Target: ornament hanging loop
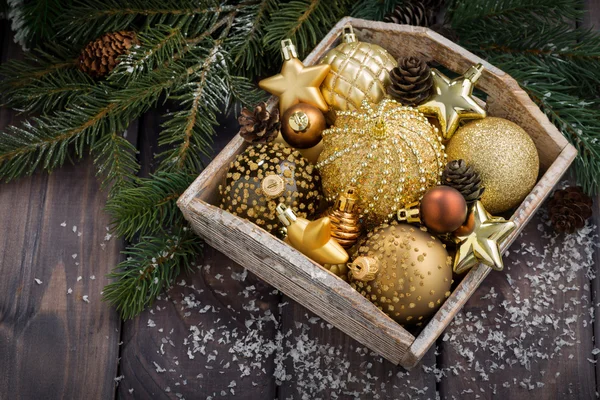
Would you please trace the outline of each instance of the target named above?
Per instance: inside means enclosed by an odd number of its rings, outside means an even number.
[[[296,48],[291,39],[285,39],[281,41],[281,50],[283,55],[284,61],[287,61],[293,58],[297,58],[298,57]]]
[[[357,39],[352,26],[348,24],[343,27],[342,40],[343,43],[348,43],[357,42]]]

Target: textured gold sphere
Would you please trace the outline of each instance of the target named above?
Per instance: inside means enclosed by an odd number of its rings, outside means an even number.
[[[279,230],[280,225],[277,215],[276,208],[279,203],[283,203],[292,209],[297,216],[304,218],[315,213],[321,199],[320,190],[320,177],[316,168],[297,151],[282,144],[273,143],[254,146],[249,147],[232,161],[226,176],[225,184],[219,186],[219,192],[221,196],[221,208],[243,218],[247,219],[273,234]]]
[[[448,160],[463,159],[479,173],[485,190],[481,200],[487,211],[492,214],[498,214],[509,210],[519,205],[524,198],[531,192],[537,180],[539,169],[539,158],[535,144],[526,132],[516,124],[503,118],[488,117],[483,119],[470,122],[459,128],[447,145]]]
[[[403,206],[419,199],[430,188],[437,185],[446,162],[444,149],[437,131],[420,112],[410,107],[405,107],[390,99],[386,99],[374,107],[365,102],[361,111],[338,111],[335,125],[330,129],[323,131],[323,148],[317,164],[321,174],[324,193],[328,201],[333,202],[350,187],[357,187],[359,199],[358,207],[363,214],[367,227],[373,227],[388,221]]]
[[[367,282],[355,279],[353,271],[349,275],[349,281],[353,287],[399,324],[419,324],[435,313],[449,295],[452,282],[452,260],[441,241],[429,233],[409,224],[384,224],[368,234],[367,238],[358,249],[355,260],[361,257],[370,259],[377,269],[373,280]]]
[[[389,71],[398,65],[396,60],[383,48],[375,44],[360,42],[352,37],[353,41],[342,43],[327,53],[321,62],[331,65],[329,73],[321,85],[321,92],[326,102],[335,110],[354,110],[360,108],[363,100],[378,104],[386,95],[386,89],[390,82]]]

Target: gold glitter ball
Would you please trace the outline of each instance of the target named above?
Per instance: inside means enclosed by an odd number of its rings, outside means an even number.
[[[515,123],[502,118],[490,117],[470,122],[459,128],[447,145],[447,154],[449,160],[463,159],[479,173],[485,190],[481,200],[486,210],[493,215],[501,213],[517,207],[531,191],[536,183],[539,171],[539,158],[535,144],[527,133]]]
[[[360,108],[362,101],[366,99],[372,103],[379,103],[386,95],[386,88],[390,84],[389,71],[398,65],[396,60],[383,48],[375,44],[359,42],[349,25],[344,28],[344,33],[342,37],[342,43],[328,52],[322,60],[321,64],[329,64],[331,68],[320,88],[326,102],[335,110],[354,110]]]
[[[420,112],[410,107],[402,106],[392,99],[385,99],[374,107],[364,101],[362,111],[338,111],[335,126],[323,132],[323,149],[317,164],[322,177],[324,194],[329,202],[333,202],[350,187],[357,187],[359,199],[358,206],[362,213],[367,226],[373,227],[390,220],[396,212],[405,205],[420,199],[428,189],[438,184],[441,174],[446,163],[446,157],[440,136],[437,131]]]
[[[321,200],[320,187],[320,177],[316,168],[297,151],[282,144],[272,143],[249,147],[232,161],[226,176],[225,184],[218,187],[221,198],[220,207],[233,214],[249,220],[272,233],[279,232],[280,226],[276,211],[277,204],[284,203],[294,211],[296,215],[305,218],[317,211]]]
[[[449,295],[452,282],[452,260],[441,241],[431,234],[412,225],[391,223],[391,225],[384,224],[368,234],[367,239],[361,244],[350,268],[349,279],[351,286],[372,302],[385,313],[400,324],[420,324],[435,313]],[[360,264],[377,271],[365,280],[356,279],[354,266]]]

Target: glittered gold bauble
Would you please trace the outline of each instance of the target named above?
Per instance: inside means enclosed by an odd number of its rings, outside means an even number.
[[[322,64],[329,64],[331,68],[329,73],[321,85],[321,91],[327,103],[335,110],[354,110],[360,108],[363,100],[378,104],[386,95],[387,87],[390,83],[389,71],[398,65],[396,61],[385,49],[377,45],[358,41],[351,26],[347,25],[344,29],[341,44],[328,52],[322,60]]]
[[[317,108],[309,104],[301,103],[289,108],[283,115],[281,125],[281,133],[284,139],[290,146],[300,149],[307,149],[313,147],[321,141],[322,137],[322,132],[326,127],[326,122],[323,113]]]
[[[446,160],[440,137],[424,116],[413,108],[405,107],[390,99],[385,99],[373,108],[367,102],[363,103],[363,109],[359,111],[339,111],[334,127],[323,132],[323,148],[317,164],[323,180],[323,189],[328,201],[333,202],[351,186],[357,188],[359,199],[358,206],[363,214],[367,227],[373,227],[389,220],[402,206],[418,200],[428,189],[438,184]]]
[[[315,167],[311,164],[296,151],[286,146],[279,144],[263,144],[248,148],[231,162],[224,185],[218,186],[221,197],[220,207],[236,215],[249,220],[271,233],[277,232],[280,226],[276,211],[277,205],[282,202],[288,205],[298,216],[305,217],[316,212],[320,199],[320,177]]]
[[[476,82],[481,75],[484,68],[481,64],[472,67],[462,76],[455,79],[451,80],[436,69],[432,69],[433,85],[433,95],[424,103],[418,106],[418,109],[428,116],[433,116],[437,118],[440,126],[443,139],[448,140],[453,136],[458,127],[461,120],[482,118],[486,117],[486,110],[478,104],[472,94]]]
[[[295,47],[289,39],[282,40],[282,51],[284,59],[283,65],[280,73],[271,77],[261,80],[258,84],[260,88],[279,97],[279,101],[280,113],[283,114],[287,109],[296,104],[302,102],[311,104],[326,112],[329,107],[323,98],[321,93],[319,87],[327,75],[330,69],[328,65],[323,65],[305,66],[297,57],[297,53]]]
[[[448,186],[438,186],[429,190],[423,197],[421,201],[420,212],[420,217],[423,224],[431,231],[438,234],[448,233],[452,232],[461,227],[467,217],[467,204],[462,194],[455,189]]]
[[[406,224],[385,224],[372,231],[361,245],[350,267],[349,279],[353,287],[399,324],[420,324],[437,310],[449,295],[452,281],[452,259],[439,239],[416,227]]]
[[[285,241],[293,247],[314,261],[320,264],[341,264],[347,262],[349,257],[347,252],[341,246],[331,235],[331,222],[329,217],[323,217],[314,221],[310,221],[304,218],[299,217],[289,208],[281,202],[276,208],[278,217],[281,223],[285,226],[287,234]]]
[[[481,200],[487,211],[493,214],[498,214],[509,210],[519,205],[535,186],[539,170],[539,158],[534,142],[524,130],[514,123],[502,118],[489,117],[484,119],[470,122],[459,129],[447,145],[448,160],[454,160],[463,159],[477,171],[481,178],[481,185],[485,187]]]

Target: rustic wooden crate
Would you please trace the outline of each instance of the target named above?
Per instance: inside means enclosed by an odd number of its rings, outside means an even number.
[[[180,198],[178,205],[195,230],[206,242],[330,323],[390,361],[408,368],[415,366],[492,269],[483,264],[470,270],[440,309],[416,337],[392,320],[346,283],[283,242],[251,223],[222,210],[217,206],[218,190],[230,163],[247,146],[237,135],[203,172]],[[482,63],[486,68],[476,86],[488,94],[487,107],[489,115],[507,118],[524,128],[535,142],[540,158],[540,178],[535,187],[513,214],[517,228],[501,245],[502,251],[506,250],[542,203],[576,156],[576,151],[512,78],[502,71],[429,29],[348,18],[344,18],[337,24],[304,61],[306,65],[317,63],[326,52],[337,45],[344,25],[351,23],[360,40],[381,45],[395,57],[415,55],[429,61],[436,61],[451,70],[461,73],[477,63]]]

